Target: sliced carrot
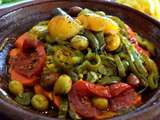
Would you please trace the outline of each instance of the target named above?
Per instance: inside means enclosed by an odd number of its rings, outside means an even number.
[[[61,97],[57,95],[56,96],[53,92],[53,103],[58,109],[60,106]]]
[[[60,106],[61,97],[57,95],[53,94],[55,93],[49,92],[44,89],[38,84],[37,83],[34,87],[34,90],[36,94],[41,94],[45,96],[50,100],[54,102],[52,103],[56,106],[55,107],[59,108]]]
[[[49,100],[53,100],[52,93],[53,92],[50,92],[41,87],[39,84],[37,84],[34,86],[34,90],[36,94],[41,94],[48,98]]]
[[[105,112],[101,112],[96,116],[96,120],[99,120],[111,118],[117,115],[117,113],[116,112],[108,111],[103,111]]]
[[[26,86],[30,86],[34,85],[34,84],[37,79],[36,77],[28,78],[16,72],[15,70],[11,69],[9,70],[11,75],[11,80],[16,80],[20,82],[24,85]]]
[[[141,95],[137,95],[137,96],[134,101],[133,104],[136,106],[138,106],[142,104],[142,100]]]
[[[10,57],[14,57],[17,56],[17,55],[19,51],[19,49],[15,48],[11,50],[10,49],[9,55]]]

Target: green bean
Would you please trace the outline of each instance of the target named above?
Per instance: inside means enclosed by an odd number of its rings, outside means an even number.
[[[100,65],[98,68],[98,72],[101,74],[106,75],[107,74],[106,67],[104,65]]]
[[[132,45],[131,45],[127,39],[123,37],[122,40],[124,44],[131,59],[134,63],[138,71],[144,75],[146,78],[148,74],[147,71],[144,66],[142,62],[142,61],[139,56],[136,52],[136,51]]]
[[[53,54],[53,46],[49,44],[45,44],[45,47],[48,55],[49,53],[49,55]]]
[[[15,101],[19,104],[27,106],[30,105],[31,101],[32,96],[33,98],[33,93],[31,92],[26,92],[21,94],[20,93],[17,97],[16,95]]]
[[[114,73],[114,69],[110,67],[105,67],[104,65],[100,65],[98,68],[98,72],[103,75],[108,76],[115,74]]]
[[[88,69],[89,70],[93,70],[93,71],[97,70],[97,69],[101,64],[101,60],[100,56],[94,53],[92,53],[91,49],[88,49],[88,52],[85,58],[85,61],[79,66],[77,68],[78,73],[82,73],[84,70]]]
[[[98,68],[101,64],[101,59],[99,55],[93,54],[88,58],[88,67],[90,70],[94,70]],[[91,63],[91,62],[95,62],[96,63]]]
[[[138,56],[134,51],[135,57],[134,56],[135,59],[135,63],[134,61],[136,68],[137,68],[139,72],[144,74],[144,76],[147,76],[148,75],[147,71],[144,66],[141,59],[140,60],[140,56],[139,58]]]
[[[139,35],[136,35],[137,40],[140,45],[145,48],[153,55],[155,55],[155,47],[153,43],[146,39],[141,38]]]
[[[87,60],[86,60],[79,66],[77,68],[78,73],[82,73],[82,72],[87,69],[90,70],[94,70],[92,71],[96,70],[97,70],[97,69],[101,64],[101,60],[99,55],[93,54],[89,56]],[[94,61],[96,63],[90,63]]]
[[[102,85],[111,84],[115,83],[120,82],[121,78],[117,76],[109,76],[111,77],[107,76],[105,76],[101,78],[98,82],[98,83]]]
[[[121,59],[127,59],[128,58],[128,54],[124,52],[121,52],[119,53],[118,54]]]
[[[104,46],[105,45],[105,41],[104,34],[103,32],[98,32],[95,34],[99,42],[99,44],[100,48]]]
[[[117,55],[115,55],[115,58],[114,56],[116,64],[119,72],[119,76],[124,77],[126,76],[125,69],[121,60],[119,56]]]
[[[71,110],[69,110],[69,114],[72,119],[75,120],[81,120],[81,119],[76,112],[75,112]]]
[[[69,108],[69,116],[74,120],[81,120],[82,119],[74,110],[71,105],[70,103]]]
[[[76,70],[78,73],[82,73],[89,68],[88,67],[89,62],[88,61],[84,61],[83,63],[76,68]]]
[[[59,109],[58,118],[61,119],[65,119],[67,114],[68,108],[68,101],[66,97],[65,96],[61,98],[60,108]]]
[[[115,63],[115,61],[113,57],[114,56],[106,55],[100,55],[101,60],[103,65],[104,65],[108,67],[110,66],[111,67],[116,67],[114,63]]]
[[[120,82],[121,80],[122,79],[118,76],[110,76],[111,80],[112,78],[113,83]]]
[[[151,89],[156,89],[158,87],[158,83],[159,77],[157,76],[153,73],[151,73],[148,77],[148,84]]]
[[[129,66],[131,71],[139,78],[140,78],[141,83],[145,86],[147,87],[148,86],[147,82],[146,77],[142,76],[144,75],[140,73],[139,72],[132,61],[131,62],[131,58],[128,58]]]
[[[128,34],[127,29],[125,24],[120,18],[113,16],[108,16],[117,23],[119,24],[117,25],[119,25],[121,29],[121,33],[128,38]]]
[[[71,77],[72,81],[77,82],[75,81],[79,80],[78,75],[77,73],[73,71],[69,71],[68,75]]]
[[[155,62],[147,56],[145,55],[141,56],[145,59],[144,60],[147,70],[151,73],[159,74],[158,73],[158,68]]]
[[[87,81],[91,82],[89,83],[94,83],[98,80],[98,76],[97,76],[96,72],[91,71],[87,73]]]
[[[123,65],[126,71],[127,71],[129,66],[129,62],[126,60],[122,60]]]
[[[99,41],[98,40],[93,33],[89,31],[85,31],[85,35],[84,33],[85,37],[87,37],[87,39],[88,39],[91,46],[93,50],[97,51],[96,52],[100,49]]]
[[[141,56],[144,58],[144,61],[147,69],[150,74],[149,73],[148,80],[148,84],[151,89],[154,89],[158,87],[159,74],[157,65],[156,64],[156,63],[147,56],[145,55]]]

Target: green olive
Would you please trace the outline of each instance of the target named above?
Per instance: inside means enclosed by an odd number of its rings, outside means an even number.
[[[72,38],[71,43],[72,47],[79,50],[83,50],[87,49],[89,43],[87,38],[83,36],[77,35],[76,36]]]
[[[104,98],[100,98],[94,97],[92,100],[94,106],[99,109],[101,110],[105,110],[108,106],[108,99]]]
[[[65,75],[61,75],[56,82],[54,86],[54,92],[57,94],[67,94],[71,89],[72,85],[72,81],[70,76],[63,74]]]
[[[49,102],[48,101],[46,97],[40,94],[37,94],[33,96],[31,102],[32,106],[37,110],[39,111],[43,111],[47,109],[48,109]]]
[[[106,40],[106,50],[109,51],[114,51],[119,48],[119,47],[121,43],[121,41],[119,35],[115,34],[114,35],[110,35],[105,38]]]
[[[24,89],[24,88],[22,84],[23,83],[21,83],[18,81],[13,80],[9,82],[9,86],[7,87],[9,87],[9,91],[15,95],[17,95],[23,93]]]

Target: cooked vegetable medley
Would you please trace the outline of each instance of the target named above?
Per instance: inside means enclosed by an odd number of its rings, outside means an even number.
[[[157,65],[152,58],[155,54],[155,48],[153,43],[141,37],[136,33],[126,24],[120,19],[118,17],[107,15],[102,11],[94,11],[87,9],[83,9],[79,7],[73,7],[69,9],[68,13],[59,8],[57,8],[52,11],[53,15],[52,19],[47,21],[43,21],[34,26],[31,30],[23,34],[16,40],[14,48],[9,52],[9,72],[11,80],[10,80],[8,89],[18,104],[30,107],[38,111],[44,112],[49,111],[59,118],[64,119],[69,117],[74,120],[87,119],[104,119],[113,117],[124,113],[124,111],[130,111],[141,105],[143,100],[143,96],[141,93],[147,89],[152,91],[158,87],[159,73]]]

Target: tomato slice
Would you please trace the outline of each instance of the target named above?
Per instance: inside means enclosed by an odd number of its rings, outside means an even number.
[[[133,88],[131,86],[125,83],[117,83],[110,85],[110,89],[112,97],[114,97],[126,91],[127,90]]]
[[[119,83],[113,84],[110,86],[105,87],[100,85],[96,85],[88,82],[86,81],[80,80],[73,84],[73,85],[71,90],[68,95],[70,105],[74,110],[77,113],[81,116],[85,118],[92,119],[100,119],[109,118],[115,116],[119,110],[125,109],[137,104],[140,103],[141,99],[137,98],[138,95],[137,94],[131,86],[125,83]],[[93,96],[97,96],[110,99],[109,100],[110,106],[108,109],[111,111],[102,111],[93,106],[91,100]]]
[[[75,112],[79,114],[79,115],[84,117],[87,118],[94,118],[98,115],[100,111],[95,107],[92,104],[91,100],[92,96],[97,96],[101,97],[110,98],[111,96],[109,89],[109,87],[106,87],[98,85],[93,84],[86,81],[81,80],[77,81],[74,85],[73,83],[72,89],[69,93],[68,98],[69,96],[69,101]]]
[[[80,80],[81,81],[78,81],[75,85],[79,91],[87,92],[87,94],[93,94],[100,97],[110,98],[111,96],[110,90],[108,86],[105,87],[103,86],[90,83],[89,82]]]
[[[11,58],[10,63],[12,68],[18,73],[24,76],[29,77],[35,76],[40,74],[45,64],[46,59],[46,55],[44,47],[44,45],[40,42],[36,40],[25,39],[23,42],[23,46],[20,50],[20,51],[17,55],[13,60]],[[12,54],[15,52],[11,52]]]
[[[20,82],[24,85],[26,86],[30,86],[34,85],[35,81],[36,83],[37,77],[33,76],[35,77],[28,78],[16,72],[15,70],[11,69],[10,72],[11,76],[11,80],[16,80]]]
[[[33,37],[32,39],[28,32],[27,32],[23,34],[19,37],[18,38],[15,42],[15,46],[18,48],[22,48],[25,40],[31,39],[34,40]]]
[[[19,49],[17,48],[12,49],[9,53],[9,56],[12,57],[16,57],[19,52]]]
[[[88,93],[86,90],[87,93],[83,92],[78,91],[76,85],[73,85],[73,87],[71,91],[70,91],[68,96],[70,104],[76,113],[77,113],[81,116],[85,117],[86,118],[94,118],[96,115],[97,114],[96,109],[91,103],[91,99],[89,94],[88,96],[87,94]]]
[[[130,89],[117,96],[111,99],[110,100],[110,106],[111,106],[110,110],[113,111],[117,112],[125,109],[125,110],[130,108],[131,107],[135,105],[135,101],[137,97],[137,93],[133,90],[135,89]]]

